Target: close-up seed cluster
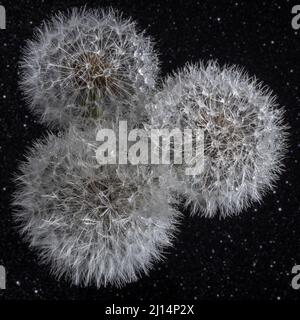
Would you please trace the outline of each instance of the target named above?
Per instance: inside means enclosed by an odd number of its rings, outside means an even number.
[[[255,202],[261,202],[266,192],[273,188],[283,168],[283,161],[287,147],[287,131],[283,108],[279,107],[271,90],[236,66],[221,66],[214,61],[191,64],[159,81],[159,60],[152,40],[139,30],[133,21],[112,10],[74,9],[66,13],[59,13],[35,31],[34,39],[27,42],[20,64],[21,72],[20,85],[30,109],[40,122],[59,130],[59,134],[49,133],[47,137],[36,142],[21,165],[16,176],[16,189],[13,202],[15,220],[19,225],[21,233],[32,248],[36,249],[43,263],[49,264],[55,277],[67,277],[74,285],[91,286],[121,285],[137,280],[141,273],[147,273],[155,263],[162,258],[165,248],[171,246],[180,220],[180,204],[193,215],[223,218],[241,213]],[[184,170],[191,164],[170,164],[159,167],[150,164],[99,164],[96,158],[97,147],[96,132],[103,128],[116,128],[119,120],[127,120],[129,128],[162,129],[200,129],[204,131],[204,167],[200,174],[186,175]],[[194,156],[194,165],[203,160]]]
[[[35,31],[34,39],[27,42],[21,62],[21,88],[34,114],[38,115],[41,121],[53,127],[66,127],[75,121],[81,123],[87,118],[98,118],[108,111],[115,115],[119,111],[126,113],[132,102],[145,97],[153,90],[158,73],[158,58],[153,47],[151,39],[138,31],[135,23],[129,19],[123,18],[121,14],[112,10],[102,10],[74,9],[66,14],[62,13],[57,14]]]
[[[223,216],[237,214],[254,202],[260,201],[267,190],[272,189],[282,169],[282,161],[285,154],[286,144],[286,126],[283,122],[283,109],[278,107],[271,91],[241,69],[235,66],[221,67],[213,60],[205,64],[189,65],[166,79],[161,90],[155,96],[152,103],[147,106],[151,115],[151,127],[174,129],[174,128],[189,128],[196,129],[201,128],[204,132],[204,170],[198,176],[191,176],[183,174],[186,164],[174,169],[176,179],[173,189],[183,194],[192,214],[202,214],[209,217],[219,214]],[[202,160],[195,158],[196,163]]]
[[[132,167],[122,166],[102,166],[98,164],[95,156],[96,144],[93,134],[71,128],[59,138],[51,134],[43,141],[38,141],[20,168],[21,172],[17,179],[19,188],[13,203],[22,209],[15,211],[15,216],[31,246],[39,249],[42,262],[50,262],[52,271],[58,277],[65,275],[75,284],[104,286],[109,283],[119,286],[127,282],[135,281],[141,272],[147,272],[154,262],[162,257],[163,249],[171,245],[178,215],[175,209],[168,205],[168,195],[153,180],[150,168],[140,168],[139,172]]]

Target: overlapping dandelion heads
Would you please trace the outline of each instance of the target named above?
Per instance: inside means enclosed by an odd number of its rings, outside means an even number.
[[[21,62],[21,79],[20,84],[32,112],[50,127],[62,128],[59,137],[51,133],[46,138],[35,143],[19,170],[16,180],[17,189],[14,195],[14,216],[26,241],[37,250],[42,261],[49,264],[55,277],[65,276],[76,285],[90,286],[122,285],[138,279],[139,275],[148,271],[155,261],[162,258],[164,249],[171,245],[180,215],[176,208],[179,197],[184,197],[186,206],[191,208],[191,213],[212,217],[217,215],[224,217],[239,213],[256,201],[261,201],[264,194],[271,189],[283,168],[282,161],[285,155],[287,135],[283,117],[283,109],[279,108],[270,90],[235,66],[220,67],[215,61],[190,65],[166,78],[160,89],[156,84],[159,62],[151,39],[138,30],[135,23],[112,10],[73,9],[66,14],[59,13],[36,30],[34,40],[28,41]],[[184,175],[187,164],[158,167],[151,165],[102,165],[96,161],[96,131],[101,128],[116,128],[119,120],[127,120],[129,128],[186,129],[202,129],[204,133],[204,170],[196,175]]]

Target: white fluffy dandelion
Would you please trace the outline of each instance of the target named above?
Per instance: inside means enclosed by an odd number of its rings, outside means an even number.
[[[101,118],[105,112],[114,113],[117,107],[125,109],[137,105],[134,101],[147,96],[153,89],[158,71],[158,59],[153,47],[152,39],[137,31],[136,24],[111,9],[106,11],[102,10],[74,9],[66,14],[60,13],[56,15],[49,21],[44,23],[42,27],[36,30],[34,40],[28,41],[20,66],[22,77],[20,85],[29,102],[32,111],[39,116],[41,121],[51,125],[66,127],[69,123],[91,118]]]
[[[39,250],[42,261],[51,264],[53,273],[59,278],[63,275],[67,276],[74,284],[86,286],[93,284],[97,286],[112,284],[117,286],[136,280],[141,272],[147,272],[154,262],[162,257],[162,250],[171,244],[176,224],[177,212],[169,206],[168,194],[160,188],[147,167],[99,165],[96,159],[96,148],[95,137],[92,133],[82,132],[71,128],[60,138],[50,134],[45,142],[38,142],[27,157],[27,161],[21,165],[21,173],[17,179],[19,185],[14,197],[15,216],[21,227],[22,232],[33,247]]]
[[[276,180],[283,167],[282,162],[286,149],[286,127],[283,123],[283,109],[278,107],[274,97],[269,89],[264,86],[254,78],[250,78],[247,73],[235,66],[220,67],[216,62],[210,62],[206,65],[200,63],[195,66],[189,65],[182,70],[166,79],[161,91],[157,93],[152,104],[148,106],[152,125],[159,128],[202,129],[204,133],[204,170],[200,175],[188,176],[183,173],[185,165],[174,168],[176,173],[171,180],[171,189],[179,191],[185,196],[187,206],[191,208],[193,213],[201,213],[210,218],[218,213],[223,217],[238,213],[255,201],[260,201],[267,190],[273,187]]]

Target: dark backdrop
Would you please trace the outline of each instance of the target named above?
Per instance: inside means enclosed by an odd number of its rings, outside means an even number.
[[[7,9],[7,30],[0,30],[0,201],[0,263],[7,269],[7,290],[0,292],[0,299],[97,299],[107,301],[149,301],[154,299],[187,300],[216,299],[299,299],[300,292],[291,288],[291,269],[296,264],[300,264],[299,235],[300,212],[299,189],[300,181],[299,102],[299,84],[300,33],[291,28],[291,9],[295,3],[291,1],[199,1],[128,1],[68,1],[15,1],[0,1]],[[278,102],[286,107],[286,119],[291,127],[290,147],[286,165],[286,172],[282,175],[275,193],[268,194],[261,205],[254,206],[237,217],[222,220],[185,216],[174,247],[168,251],[166,261],[157,265],[147,276],[143,276],[140,280],[121,289],[110,288],[88,289],[73,287],[63,280],[58,282],[49,273],[49,268],[38,264],[37,255],[24,244],[16,231],[11,215],[10,202],[13,186],[11,179],[20,160],[24,159],[24,150],[46,132],[46,128],[39,125],[28,111],[18,89],[18,62],[24,41],[32,36],[33,28],[40,24],[42,20],[58,10],[82,5],[87,2],[89,7],[106,6],[110,5],[123,11],[126,16],[131,16],[156,39],[162,65],[162,76],[190,61],[218,59],[220,63],[232,63],[242,65],[251,75],[255,75],[271,87],[278,96]]]

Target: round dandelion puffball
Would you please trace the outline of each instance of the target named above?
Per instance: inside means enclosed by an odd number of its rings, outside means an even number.
[[[218,214],[222,217],[239,213],[253,202],[260,201],[265,193],[274,186],[275,181],[283,168],[282,161],[286,151],[287,128],[283,122],[283,109],[279,108],[271,91],[238,67],[234,66],[228,66],[220,67],[216,62],[212,61],[206,64],[188,65],[182,70],[166,79],[162,88],[156,95],[153,102],[147,106],[150,115],[152,126],[157,128],[202,129],[204,134],[204,155],[204,168],[201,173],[193,176],[184,174],[187,164],[173,166],[171,172],[173,173],[171,187],[183,195],[186,200],[186,205],[192,209],[192,213],[198,213],[210,217]],[[201,160],[196,157],[192,160],[196,163]]]
[[[138,279],[140,274],[149,270],[155,261],[163,257],[163,249],[171,245],[177,223],[177,213],[168,203],[168,194],[154,182],[147,167],[122,166],[110,165],[102,166],[98,164],[95,154],[95,137],[71,128],[61,138],[50,134],[44,142],[37,142],[20,169],[21,173],[17,179],[18,187],[15,193],[14,201],[16,221],[20,224],[22,232],[31,245],[39,251],[42,262],[51,264],[52,273],[57,277],[67,276],[73,284],[85,286],[91,285],[104,286],[109,284],[119,286]]]
[[[74,9],[65,14],[60,13],[37,29],[33,40],[28,41],[20,64],[21,70],[21,77],[20,86],[30,104],[31,110],[38,115],[41,121],[55,127],[56,126],[65,127],[77,120],[100,118],[107,108],[112,114],[119,101],[131,101],[140,97],[147,96],[153,89],[158,72],[158,59],[153,47],[152,39],[137,31],[135,23],[112,10],[102,10]]]

